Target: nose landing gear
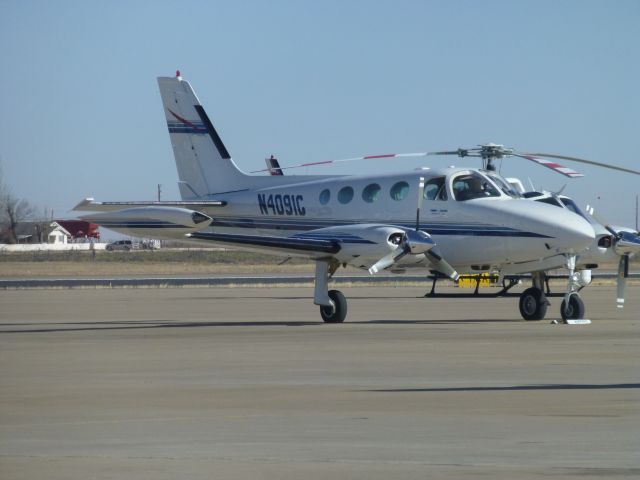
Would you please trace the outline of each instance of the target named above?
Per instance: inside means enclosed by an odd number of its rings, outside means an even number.
[[[580,319],[584,318],[585,308],[584,303],[578,293],[579,289],[583,286],[581,281],[582,279],[579,273],[575,273],[576,255],[566,255],[566,261],[565,265],[569,272],[567,290],[563,301],[561,305],[561,315],[563,320],[574,319]]]

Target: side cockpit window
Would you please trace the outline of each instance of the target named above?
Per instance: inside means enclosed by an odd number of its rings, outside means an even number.
[[[452,187],[455,199],[459,201],[463,201],[480,198],[493,197],[497,197],[501,196],[500,193],[494,185],[487,179],[477,172],[471,172],[471,173],[459,175],[453,179]]]
[[[429,200],[447,200],[447,197],[445,185],[445,177],[437,177],[429,180],[425,185],[424,195],[424,199]]]

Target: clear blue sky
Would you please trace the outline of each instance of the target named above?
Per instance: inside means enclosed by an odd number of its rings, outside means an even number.
[[[40,209],[53,207],[56,217],[73,217],[69,210],[86,195],[100,200],[154,200],[157,183],[163,184],[163,199],[177,199],[176,173],[155,77],[173,75],[178,67],[194,87],[235,161],[247,171],[264,167],[264,158],[274,153],[283,165],[371,154],[449,149],[492,141],[527,151],[556,152],[640,169],[637,141],[640,134],[640,3],[636,1],[294,1],[54,1],[0,0],[0,38],[2,49],[0,153],[5,179],[15,195],[29,200]],[[568,182],[565,192],[582,204],[592,203],[614,223],[634,226],[636,194],[640,193],[640,177],[565,162],[588,176],[573,180],[516,159],[503,163],[502,172],[554,190]],[[344,164],[334,170],[317,168],[304,173],[380,172],[426,165],[464,165],[460,159],[431,158],[396,164],[385,162]]]

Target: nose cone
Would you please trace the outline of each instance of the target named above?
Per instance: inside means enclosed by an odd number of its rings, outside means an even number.
[[[593,243],[595,239],[595,232],[592,225],[585,219],[579,215],[574,213],[569,210],[551,206],[551,208],[556,208],[560,210],[560,214],[555,214],[552,219],[547,219],[551,227],[556,229],[555,240],[556,248],[561,253],[577,253],[590,247]]]
[[[524,199],[515,199],[495,203],[495,212],[493,212],[496,222],[515,231],[515,235],[540,240],[534,244],[528,243],[526,248],[532,249],[535,244],[543,247],[545,257],[550,253],[558,254],[577,253],[590,247],[594,243],[595,235],[593,227],[586,219],[571,211],[560,207]]]

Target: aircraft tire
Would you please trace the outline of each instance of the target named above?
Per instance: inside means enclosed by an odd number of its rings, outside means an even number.
[[[321,317],[325,323],[342,323],[346,317],[347,309],[347,301],[344,295],[339,290],[330,290],[328,293],[329,298],[333,301],[333,306],[321,306],[320,309]]]
[[[533,287],[527,289],[520,295],[519,306],[520,312],[523,318],[528,321],[535,321],[544,319],[547,309],[547,304],[543,297],[543,293],[540,289]]]
[[[572,319],[580,319],[584,318],[585,308],[584,303],[578,294],[574,294],[570,296],[569,302],[569,306],[568,311],[565,311],[565,303],[564,299],[560,308],[560,312],[563,320]]]

